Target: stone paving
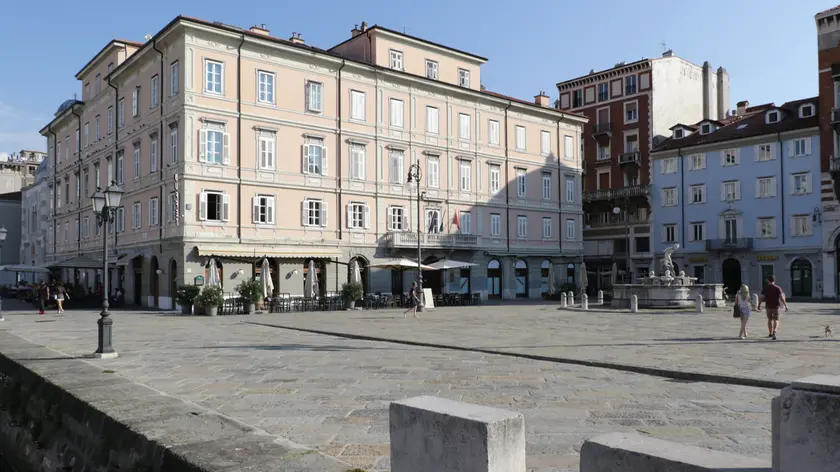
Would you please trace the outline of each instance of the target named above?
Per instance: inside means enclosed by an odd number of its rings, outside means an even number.
[[[405,319],[396,311],[220,317],[190,317],[138,312],[115,312],[115,345],[121,356],[114,360],[87,360],[132,380],[302,444],[311,446],[369,471],[389,471],[388,404],[393,400],[419,395],[433,395],[520,411],[526,418],[528,471],[578,471],[579,448],[585,438],[604,432],[634,431],[684,443],[760,457],[770,454],[770,401],[776,390],[708,383],[686,382],[596,368],[470,352],[349,339],[257,325],[252,322],[309,326],[348,332],[363,331],[415,339],[481,344],[507,350],[533,346],[564,351],[564,355],[598,354],[624,361],[669,362],[675,366],[695,356],[728,357],[731,364],[744,364],[748,348],[783,350],[779,359],[799,349],[819,349],[826,355],[834,344],[813,342],[803,330],[796,348],[780,340],[773,344],[668,339],[727,336],[736,326],[721,314],[711,315],[702,332],[700,318],[681,315],[682,322],[651,314],[628,316],[600,314],[596,317],[537,306],[509,306],[439,310],[419,320]],[[8,312],[0,329],[74,357],[90,353],[96,345],[95,312],[69,312],[63,316]],[[802,376],[811,359],[786,369],[791,378]],[[792,318],[786,331],[793,341],[797,332]],[[805,315],[811,323],[824,319],[822,315]]]

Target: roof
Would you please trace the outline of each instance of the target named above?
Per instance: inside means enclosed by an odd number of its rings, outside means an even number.
[[[695,133],[680,139],[668,138],[652,152],[660,152],[677,149],[724,142],[753,137],[815,127],[819,126],[819,97],[811,97],[788,102],[778,107],[782,112],[782,119],[774,123],[766,123],[765,116],[761,111],[775,107],[773,103],[752,108],[759,108],[751,113],[740,117],[731,117],[723,121],[724,125],[711,133],[703,135]],[[799,106],[809,103],[815,105],[815,114],[807,118],[799,118]]]
[[[376,30],[380,30],[385,32],[428,44],[461,54],[466,55],[481,61],[488,62],[487,58],[448,46],[421,38],[406,34],[375,24],[367,29],[366,31]],[[330,51],[357,38],[357,37],[352,37],[332,47],[328,50]]]
[[[63,102],[59,107],[53,116],[58,116],[75,105],[78,104],[84,105],[82,104],[84,103],[76,99],[68,99]]]
[[[482,90],[481,93],[495,97],[516,102],[521,104],[533,106],[537,106],[542,109],[556,112],[561,113],[572,116],[589,119],[584,115],[579,113],[575,113],[563,111],[552,107],[544,107],[540,106],[533,102],[512,97],[495,92],[487,90]]]
[[[831,13],[839,9],[840,9],[840,5],[836,6],[826,10],[820,12],[815,15],[816,16],[825,15],[823,14]]]
[[[612,70],[619,69],[636,65],[650,61],[650,59],[645,58],[635,61],[628,63],[618,63],[621,65],[615,65],[615,66],[598,71],[596,71],[567,80],[559,82],[556,84],[559,88],[560,85],[586,78],[587,77],[598,75]]]
[[[74,75],[78,80],[85,70],[105,53],[110,48],[115,45],[128,45],[136,47],[142,47],[144,43],[139,43],[134,41],[118,39],[112,39],[98,52]]]

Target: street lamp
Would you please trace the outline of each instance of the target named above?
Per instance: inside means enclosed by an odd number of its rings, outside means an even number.
[[[7,230],[4,226],[0,226],[0,262],[2,259],[2,250],[3,244],[6,239],[8,231]],[[2,314],[2,311],[0,311],[0,321],[5,321],[5,320]]]
[[[103,288],[102,293],[103,299],[102,303],[103,309],[97,322],[98,326],[98,347],[93,356],[100,358],[113,358],[118,356],[112,345],[112,327],[113,321],[110,317],[108,297],[109,292],[108,283],[108,239],[107,235],[109,223],[115,223],[116,210],[120,207],[121,198],[124,192],[121,188],[113,184],[103,191],[99,186],[91,197],[94,212],[97,217],[97,224],[102,226],[103,246]]]
[[[625,254],[626,258],[625,265],[626,263],[625,271],[627,279],[625,282],[629,284],[632,283],[630,268],[630,247],[629,224],[629,202],[625,200],[625,213],[624,217],[625,229]],[[613,213],[617,216],[621,214],[621,208],[617,206],[613,208]]]
[[[417,312],[425,312],[423,288],[422,262],[421,241],[421,197],[420,184],[422,176],[418,159],[415,163],[410,165],[407,179],[407,183],[415,182],[417,193],[417,248],[418,270],[418,282],[417,293],[418,301]]]

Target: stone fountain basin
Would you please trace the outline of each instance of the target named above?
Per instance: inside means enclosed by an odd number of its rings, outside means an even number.
[[[708,307],[726,307],[723,284],[701,284],[679,285],[623,284],[615,284],[613,288],[613,298],[611,302],[611,307],[629,309],[631,296],[635,294],[638,298],[639,308],[675,308],[694,307],[696,302],[696,295],[703,295],[704,305]]]

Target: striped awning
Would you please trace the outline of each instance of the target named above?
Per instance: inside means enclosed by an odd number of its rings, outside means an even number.
[[[204,245],[196,246],[197,255],[207,257],[225,257],[243,259],[260,259],[264,257],[287,259],[327,259],[336,258],[341,256],[341,251],[336,248],[321,248],[301,246],[269,247],[262,247],[256,250],[235,246],[221,247]]]

